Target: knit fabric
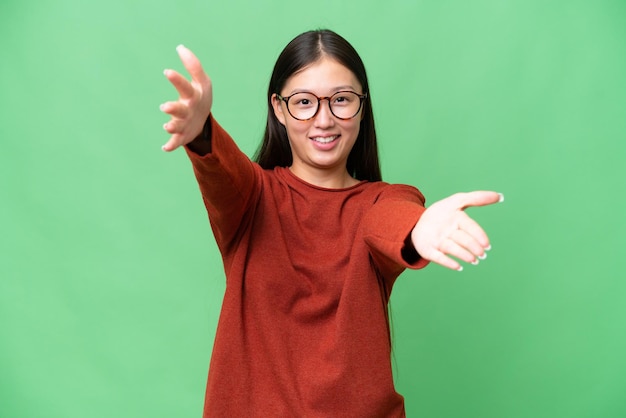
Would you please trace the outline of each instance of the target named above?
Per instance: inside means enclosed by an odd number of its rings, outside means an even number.
[[[341,189],[327,189],[308,184],[283,167],[265,171],[241,152],[227,133],[210,117],[209,125],[211,150],[207,155],[199,156],[187,148],[223,261],[227,284],[212,354],[203,417],[404,417],[404,399],[394,389],[390,356],[391,350],[387,305],[394,281],[405,268],[420,268],[428,264],[406,243],[411,231],[424,210],[424,196],[412,186],[363,181],[352,187]]]

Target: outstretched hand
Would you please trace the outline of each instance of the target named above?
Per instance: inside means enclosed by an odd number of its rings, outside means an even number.
[[[464,211],[467,207],[488,205],[503,201],[503,196],[499,193],[488,191],[477,191],[466,193],[458,193],[443,199],[430,206],[423,214],[411,233],[411,240],[417,252],[424,258],[448,268],[461,271],[463,267],[450,256],[469,263],[477,264],[479,259],[484,259],[486,255],[485,251],[491,248],[488,237],[479,224],[467,215]]]
[[[193,52],[182,45],[178,45],[177,51],[184,66],[192,77],[190,82],[184,76],[174,70],[168,69],[163,72],[179,93],[179,100],[163,103],[160,107],[161,111],[171,116],[170,121],[164,124],[164,129],[172,135],[167,143],[161,148],[165,151],[171,151],[192,141],[201,133],[206,120],[210,114],[212,103],[212,84],[210,79],[204,71],[200,62]]]

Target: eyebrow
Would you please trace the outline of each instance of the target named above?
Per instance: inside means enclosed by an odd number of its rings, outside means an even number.
[[[343,85],[335,87],[331,90],[333,94],[340,91],[352,91],[358,94],[360,94],[354,86],[350,85]],[[292,95],[296,93],[309,93],[316,94],[311,91],[312,90],[304,89],[293,89],[288,95]]]

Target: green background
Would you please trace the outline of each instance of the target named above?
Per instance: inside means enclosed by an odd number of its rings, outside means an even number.
[[[159,148],[167,139],[158,105],[177,96],[162,74],[164,68],[182,69],[174,48],[181,42],[196,52],[214,81],[216,117],[249,155],[261,139],[265,115],[265,92],[274,61],[286,43],[304,30],[326,26],[342,34],[358,49],[368,69],[386,181],[418,185],[431,203],[457,191],[488,189],[505,193],[504,204],[469,211],[488,230],[494,247],[487,260],[460,273],[435,266],[402,275],[392,297],[395,372],[398,391],[405,395],[408,417],[490,418],[545,417],[626,417],[626,285],[623,270],[625,244],[626,4],[623,0],[477,0],[261,2],[111,0],[104,3],[69,0],[3,1],[0,5],[0,118],[0,417],[197,417],[201,414],[208,363],[224,285],[221,263],[185,153],[165,154]]]

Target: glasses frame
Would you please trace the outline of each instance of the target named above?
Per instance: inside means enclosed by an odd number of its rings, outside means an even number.
[[[292,118],[301,121],[307,121],[315,118],[318,113],[320,109],[320,104],[322,100],[328,100],[329,105],[329,109],[332,115],[338,119],[343,120],[348,120],[352,119],[358,115],[363,106],[363,102],[367,99],[369,93],[359,94],[353,91],[347,90],[337,91],[337,92],[330,96],[320,97],[312,93],[308,92],[297,92],[289,96],[284,97],[277,93],[276,94],[278,99],[285,102],[288,112]],[[341,93],[353,93],[359,97],[359,107],[353,116],[347,118],[343,118],[338,116],[333,112],[330,99]],[[314,113],[311,117],[305,119],[301,119],[294,116],[289,108],[289,101],[293,96],[304,93],[309,94],[313,96],[317,99],[317,107]]]

